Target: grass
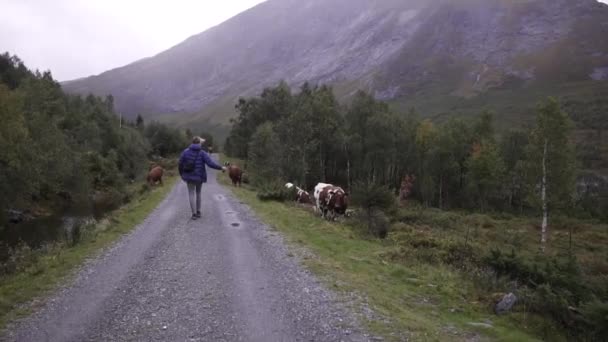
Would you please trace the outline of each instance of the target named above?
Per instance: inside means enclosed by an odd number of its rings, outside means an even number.
[[[365,319],[368,328],[373,332],[384,336],[390,340],[398,340],[405,336],[414,341],[461,341],[477,338],[504,341],[537,341],[534,316],[524,320],[522,312],[504,316],[497,316],[492,313],[491,308],[480,296],[479,290],[471,280],[449,266],[438,264],[432,265],[418,260],[398,261],[390,256],[400,248],[399,239],[378,240],[365,238],[350,226],[342,223],[328,223],[295,205],[260,201],[249,187],[235,188],[228,186],[236,196],[254,210],[262,220],[284,234],[290,244],[302,247],[312,252],[314,256],[303,259],[304,265],[320,277],[328,287],[348,297],[353,293],[361,297],[360,303],[355,303],[355,311],[361,311],[360,305],[369,305],[378,316]],[[475,327],[469,323],[482,323],[490,320],[493,328]],[[229,182],[226,177],[221,177],[219,181],[227,186]],[[530,325],[524,328],[526,322]]]
[[[165,186],[157,187],[146,193],[137,196],[128,204],[112,213],[105,219],[87,231],[81,242],[71,247],[57,245],[32,257],[36,259],[20,272],[0,278],[0,329],[4,328],[8,322],[28,314],[38,302],[34,299],[40,298],[49,293],[67,280],[87,258],[93,257],[131,230],[146,218],[149,214],[166,196],[177,180],[177,177],[170,177],[165,179]]]

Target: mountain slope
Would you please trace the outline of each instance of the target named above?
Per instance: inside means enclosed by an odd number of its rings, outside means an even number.
[[[140,112],[148,115],[175,113],[171,118],[184,122],[207,120],[208,124],[226,122],[237,96],[252,94],[283,79],[296,86],[305,81],[331,83],[345,98],[359,87],[371,91],[378,97],[404,107],[414,106],[432,116],[455,107],[465,111],[477,109],[474,103],[496,92],[508,90],[508,103],[534,89],[541,96],[562,93],[552,87],[574,82],[597,90],[594,94],[608,87],[608,7],[593,0],[383,0],[269,0],[156,56],[99,75],[64,83],[64,89],[74,93],[114,94],[117,108],[130,116]],[[198,114],[185,116],[176,113]]]

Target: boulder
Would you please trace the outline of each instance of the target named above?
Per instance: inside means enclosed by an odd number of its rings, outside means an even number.
[[[513,306],[517,301],[518,297],[517,299],[516,294],[510,293],[503,297],[501,301],[496,304],[495,309],[495,313],[498,315],[504,314],[510,311]]]
[[[22,211],[13,209],[10,209],[6,211],[8,222],[11,223],[16,224],[31,220],[33,219],[33,217],[29,211],[29,210]]]

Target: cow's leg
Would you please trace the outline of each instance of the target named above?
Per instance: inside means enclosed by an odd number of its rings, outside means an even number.
[[[163,186],[162,176],[161,178],[160,176],[159,181],[161,186]]]

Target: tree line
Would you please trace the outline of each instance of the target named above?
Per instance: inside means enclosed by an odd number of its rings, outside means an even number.
[[[11,208],[26,207],[33,202],[58,200],[75,201],[89,197],[94,191],[112,191],[120,194],[128,182],[143,178],[148,168],[148,160],[152,155],[165,156],[182,151],[188,140],[183,132],[158,123],[145,124],[140,115],[135,122],[121,122],[114,109],[114,98],[110,95],[104,98],[89,95],[85,97],[65,94],[49,72],[30,71],[18,57],[5,53],[0,56],[0,146],[0,210],[0,218]]]
[[[264,89],[260,96],[240,99],[236,105],[239,116],[232,120],[232,130],[224,146],[229,155],[247,160],[253,182],[263,183],[275,179],[294,182],[310,190],[318,182],[330,182],[349,188],[360,182],[387,186],[397,192],[405,176],[413,175],[415,179],[411,197],[430,207],[484,211],[502,211],[525,212],[541,209],[600,216],[608,212],[605,195],[592,191],[576,191],[577,162],[571,138],[573,124],[555,99],[548,99],[537,107],[535,124],[527,129],[510,129],[499,136],[495,131],[493,115],[485,110],[473,119],[452,118],[442,123],[421,119],[414,110],[404,113],[395,112],[385,103],[362,91],[358,92],[349,104],[340,106],[331,87],[305,84],[295,93],[282,81],[278,86]]]

